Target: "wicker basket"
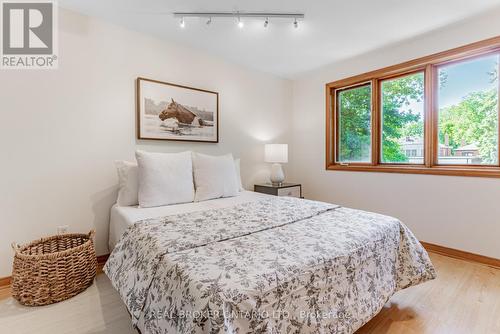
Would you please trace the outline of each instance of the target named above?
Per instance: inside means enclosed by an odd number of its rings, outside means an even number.
[[[91,285],[96,274],[97,261],[93,242],[94,230],[87,234],[67,234],[54,236],[34,241],[26,245],[11,244],[15,252],[12,277],[12,296],[24,305],[31,306],[47,305],[67,299],[81,292]]]

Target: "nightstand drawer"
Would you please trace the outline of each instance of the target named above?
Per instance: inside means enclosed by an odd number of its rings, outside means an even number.
[[[300,198],[301,196],[301,187],[299,186],[293,186],[295,187],[290,187],[282,188],[278,189],[277,194],[279,196],[297,197]]]
[[[301,198],[302,191],[301,184],[295,183],[290,183],[274,184],[269,183],[265,184],[254,184],[254,191],[257,192],[271,195],[280,196],[284,196]]]

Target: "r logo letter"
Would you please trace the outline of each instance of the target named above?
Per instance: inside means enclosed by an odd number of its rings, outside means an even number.
[[[29,9],[29,22],[28,26],[29,36],[29,48],[45,48],[49,47],[38,37],[37,31],[40,30],[43,22],[43,16],[39,9]]]
[[[53,53],[53,3],[38,3],[2,2],[3,46],[3,54],[18,55],[41,55]]]

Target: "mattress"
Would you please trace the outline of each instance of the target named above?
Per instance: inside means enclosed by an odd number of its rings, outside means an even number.
[[[141,208],[137,206],[131,206],[123,207],[116,204],[112,207],[110,216],[109,237],[108,243],[110,252],[112,251],[119,240],[128,227],[139,221],[146,219],[161,217],[183,213],[208,210],[212,209],[229,207],[238,204],[255,201],[269,196],[269,195],[248,191],[241,191],[238,196],[211,200],[193,203],[188,203],[148,208]]]

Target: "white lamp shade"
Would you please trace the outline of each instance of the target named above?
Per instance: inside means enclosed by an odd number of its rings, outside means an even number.
[[[287,163],[288,161],[288,145],[286,144],[266,144],[265,147],[265,162],[274,163]]]

